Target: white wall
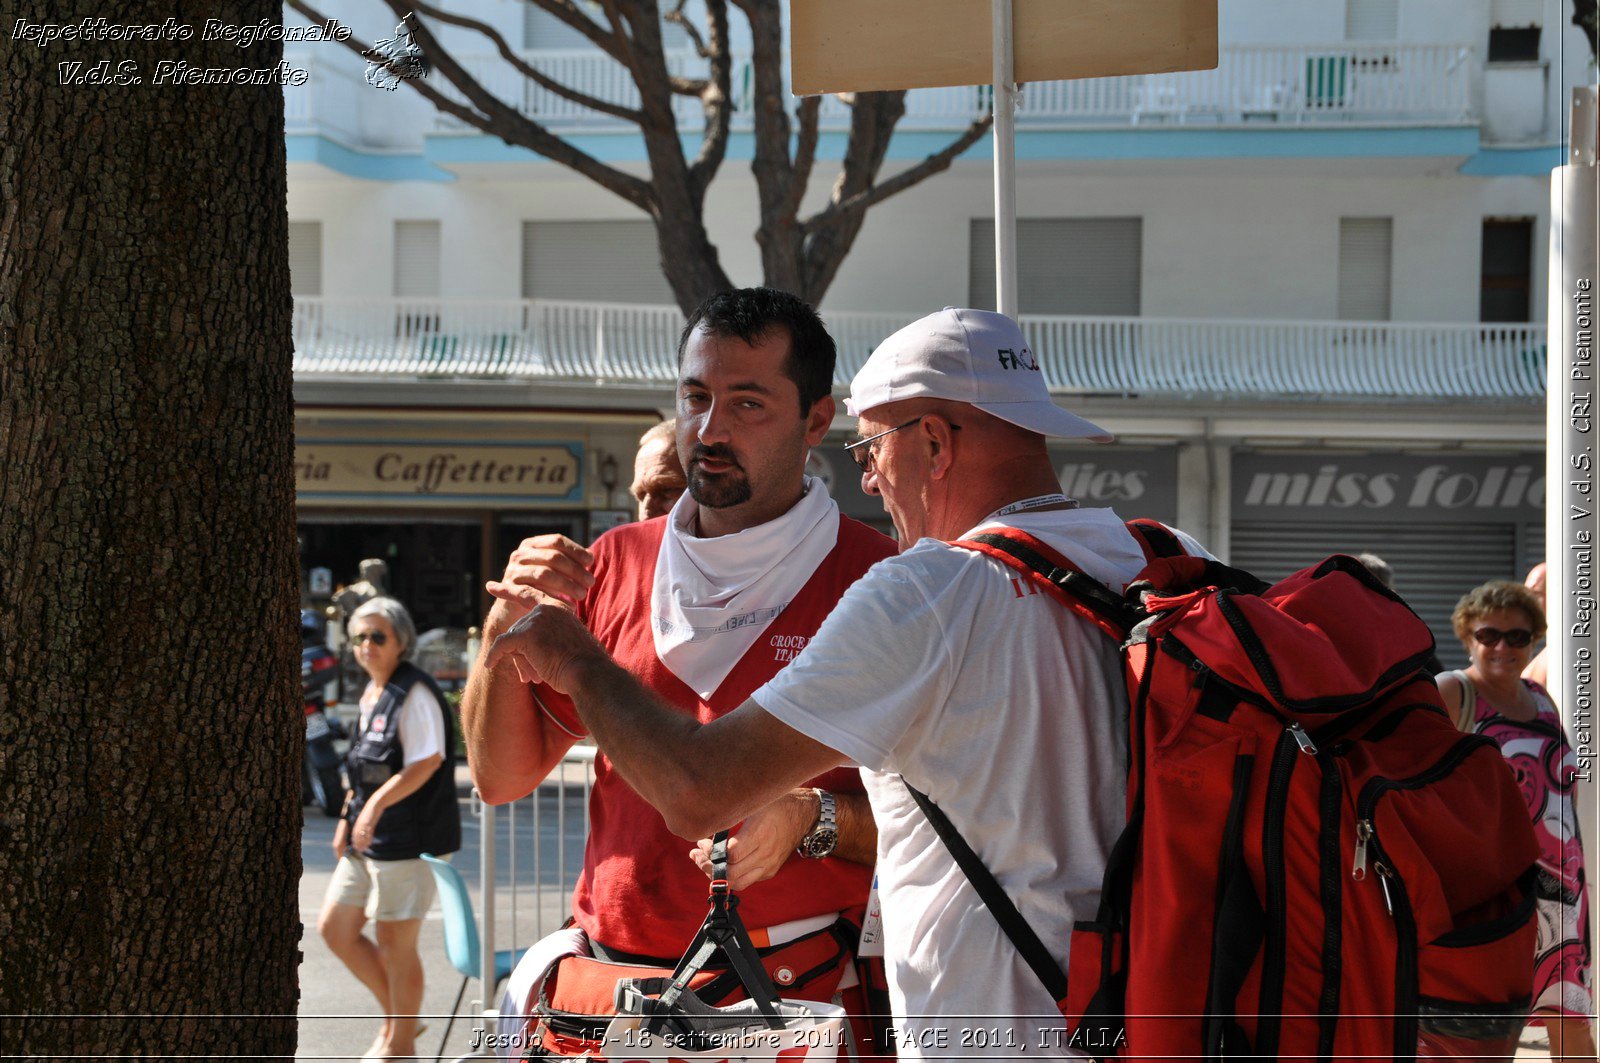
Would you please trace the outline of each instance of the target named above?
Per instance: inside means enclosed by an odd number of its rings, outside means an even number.
[[[1142,303],[1146,317],[1329,319],[1336,317],[1338,224],[1342,216],[1388,216],[1394,219],[1393,318],[1412,321],[1473,321],[1477,317],[1481,221],[1488,216],[1535,216],[1537,247],[1547,238],[1547,183],[1543,178],[1341,177],[1291,173],[1269,176],[1086,176],[1026,169],[1018,187],[1021,217],[1132,215],[1144,217]],[[442,294],[456,297],[517,298],[520,287],[520,222],[527,219],[638,219],[640,213],[582,178],[557,177],[539,180],[389,183],[348,180],[302,181],[290,185],[290,218],[324,223],[324,293],[329,296],[390,296],[393,220],[438,219],[442,224]],[[835,310],[914,311],[967,302],[969,219],[993,215],[989,173],[980,164],[965,164],[873,209],[824,304]],[[735,284],[760,283],[754,186],[742,163],[730,162],[712,192],[708,227]],[[830,175],[818,177],[811,199],[824,195]],[[1533,306],[1543,304],[1543,277],[1536,277]],[[1545,256],[1535,251],[1536,270],[1542,270]]]

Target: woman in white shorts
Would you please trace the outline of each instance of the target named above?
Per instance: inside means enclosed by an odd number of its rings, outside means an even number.
[[[332,844],[338,862],[317,927],[331,950],[375,996],[386,1018],[363,1059],[392,1059],[414,1055],[425,979],[417,944],[422,919],[436,898],[436,881],[420,854],[443,855],[460,848],[460,823],[454,783],[454,729],[450,711],[433,679],[406,660],[416,642],[415,626],[405,608],[392,598],[374,598],[353,612],[346,629],[358,662],[371,678],[361,698],[361,717],[345,763],[350,789]],[[376,940],[362,933],[369,918],[375,923]]]

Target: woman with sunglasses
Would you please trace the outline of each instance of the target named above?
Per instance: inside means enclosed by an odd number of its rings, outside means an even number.
[[[433,678],[408,661],[417,640],[414,623],[403,605],[391,598],[377,597],[354,610],[347,624],[347,636],[369,681],[360,699],[361,715],[346,761],[349,790],[333,843],[337,863],[319,920],[319,931],[331,950],[377,998],[385,1018],[364,1060],[393,1059],[414,1056],[425,977],[416,945],[422,922],[436,895],[435,878],[420,854],[443,856],[460,848],[460,821],[454,782],[454,736],[450,710]],[[368,919],[375,921],[376,941],[362,933]]]
[[[1515,774],[1530,809],[1541,852],[1538,880],[1538,928],[1531,1024],[1547,1026],[1553,1059],[1595,1059],[1595,1044],[1588,1014],[1592,1014],[1588,906],[1574,800],[1577,765],[1556,708],[1541,684],[1522,678],[1536,643],[1547,626],[1539,596],[1521,583],[1493,580],[1464,595],[1453,612],[1452,625],[1472,659],[1467,669],[1442,673],[1437,679],[1443,700],[1461,730],[1493,737]]]

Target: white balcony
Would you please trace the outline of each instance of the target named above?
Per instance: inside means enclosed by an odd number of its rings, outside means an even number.
[[[1202,396],[1277,399],[1541,400],[1545,383],[1545,330],[1542,326],[1035,316],[1021,318],[1052,391],[1065,395]],[[676,343],[684,318],[675,307],[523,300],[299,298],[294,313],[295,373],[303,379],[334,377],[497,379],[661,387],[675,380]],[[846,384],[878,342],[917,314],[825,313],[840,349],[837,383]]]
[[[1407,125],[1470,124],[1477,120],[1476,98],[1483,64],[1469,44],[1339,43],[1321,45],[1223,45],[1216,70],[1036,83],[1025,88],[1017,122],[1023,127],[1099,127],[1133,124],[1362,124]],[[626,123],[596,113],[534,85],[496,54],[465,56],[464,65],[502,100],[514,101],[524,114],[555,127],[621,131]],[[594,50],[521,52],[524,61],[569,87],[617,105],[638,106],[636,87],[620,65]],[[985,86],[911,91],[901,129],[960,128],[987,112],[990,90]],[[733,81],[737,128],[749,128],[752,78],[747,58],[735,61]],[[823,129],[846,129],[850,111],[837,98],[827,97],[820,115]],[[679,97],[674,103],[680,129],[700,128],[703,117],[698,99]],[[668,68],[685,75],[703,74],[704,64],[690,52],[671,54]],[[437,129],[460,130],[460,122],[440,115]]]

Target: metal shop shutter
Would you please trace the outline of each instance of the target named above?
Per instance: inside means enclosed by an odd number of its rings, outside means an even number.
[[[436,221],[396,221],[394,237],[395,253],[394,276],[394,293],[396,297],[425,298],[437,298],[440,294],[440,223]]]
[[[1340,320],[1389,321],[1392,265],[1392,219],[1387,217],[1355,218],[1340,218],[1339,226],[1337,315]]]
[[[299,296],[320,296],[322,292],[322,227],[319,221],[289,222],[289,240],[288,244],[292,294]]]
[[[1345,39],[1351,41],[1392,41],[1398,38],[1398,0],[1346,0]]]
[[[1107,316],[1138,316],[1141,312],[1142,219],[1138,217],[1107,217],[1103,218],[1018,219],[1018,308],[1020,313]],[[989,218],[974,218],[970,222],[969,305],[980,308],[995,307],[994,222]]]
[[[1518,526],[1510,524],[1449,524],[1403,525],[1351,522],[1308,523],[1253,521],[1233,525],[1231,563],[1271,582],[1333,554],[1372,552],[1383,558],[1394,571],[1396,590],[1429,625],[1438,644],[1438,655],[1447,667],[1464,667],[1468,660],[1450,625],[1450,615],[1461,595],[1492,578],[1521,580],[1526,570],[1518,551]]]
[[[522,233],[522,296],[528,298],[661,305],[675,305],[676,301],[661,271],[660,256],[653,223],[642,221],[524,221]]]

